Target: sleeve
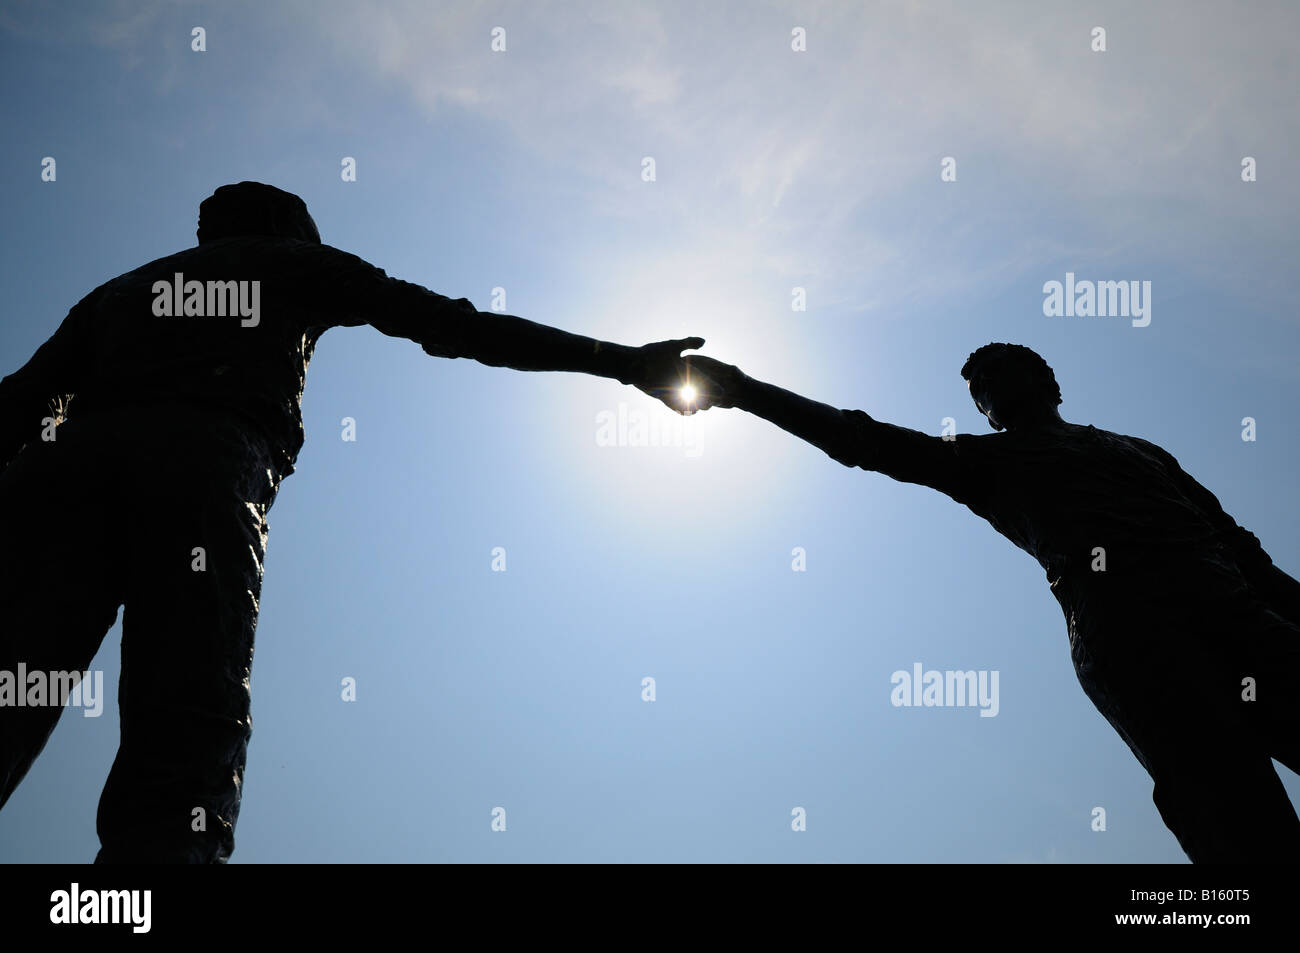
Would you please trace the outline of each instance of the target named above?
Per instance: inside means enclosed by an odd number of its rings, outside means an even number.
[[[405,338],[420,344],[430,354],[449,358],[463,356],[471,317],[479,313],[470,301],[445,297],[417,284],[390,277],[384,270],[354,255],[328,245],[300,246],[294,250],[293,263],[318,327],[371,325],[386,335]]]
[[[65,397],[76,393],[87,376],[93,345],[88,325],[99,288],[75,305],[54,334],[41,346],[24,366],[0,381],[0,471],[9,465],[27,443],[40,439],[46,418],[59,415],[58,407]]]
[[[843,410],[855,428],[851,444],[844,455],[829,454],[843,464],[881,473],[899,481],[923,485],[937,490],[964,504],[978,504],[985,495],[984,468],[978,466],[977,441],[985,438],[963,434],[948,438],[932,436],[911,429],[877,421],[861,410]]]

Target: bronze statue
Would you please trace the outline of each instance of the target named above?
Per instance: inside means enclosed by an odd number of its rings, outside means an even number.
[[[875,420],[861,410],[839,410],[751,378],[733,366],[696,354],[685,360],[705,377],[696,406],[736,407],[757,415],[818,447],[841,463],[936,489],[963,504],[1040,563],[1067,622],[1072,658],[1081,686],[1155,781],[1153,798],[1165,822],[1193,862],[1290,861],[1300,858],[1300,823],[1270,758],[1300,773],[1300,708],[1294,678],[1300,667],[1300,583],[1273,565],[1257,538],[1225,514],[1215,496],[1181,469],[1174,456],[1145,440],[1063,421],[1057,409],[1062,399],[1053,371],[1039,355],[1024,346],[994,343],[975,350],[962,369],[973,399],[996,433],[940,438]]]
[[[690,413],[676,391],[684,370],[680,352],[704,344],[696,337],[633,348],[578,336],[506,314],[486,312],[395,278],[357,257],[324,244],[300,197],[257,182],[222,186],[200,205],[197,246],[157,260],[100,286],[83,298],[26,365],[0,382],[0,584],[6,619],[0,634],[0,671],[79,672],[87,668],[124,605],[120,693],[121,743],[98,810],[99,862],[224,862],[232,851],[251,722],[249,680],[270,508],[303,443],[301,400],[307,366],[319,336],[331,327],[370,324],[385,334],[418,342],[430,355],[523,370],[584,372],[633,385],[679,412]],[[0,808],[39,754],[63,710],[58,704],[0,707]]]

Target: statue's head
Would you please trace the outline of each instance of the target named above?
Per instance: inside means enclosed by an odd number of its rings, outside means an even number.
[[[1014,429],[1047,421],[1060,420],[1055,408],[1062,402],[1059,387],[1051,368],[1042,357],[1028,347],[1004,343],[990,343],[972,352],[961,370],[962,377],[967,381],[976,406],[995,430]]]
[[[274,236],[299,239],[319,244],[321,240],[317,228],[302,199],[296,195],[265,184],[247,181],[241,183],[222,186],[200,204],[197,237],[200,244],[234,236]]]

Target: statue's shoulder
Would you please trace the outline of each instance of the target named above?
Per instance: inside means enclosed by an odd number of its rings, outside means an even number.
[[[193,258],[193,253],[200,250],[196,247],[179,251],[153,260],[122,274],[107,282],[101,287],[110,288],[120,285],[128,284],[146,277],[153,277],[168,272],[183,271],[182,263]]]
[[[967,465],[987,465],[996,466],[1000,461],[1018,456],[1022,450],[1023,443],[1016,434],[1009,431],[1002,431],[984,434],[957,434],[952,444],[956,457]]]
[[[1123,434],[1090,427],[1100,439],[1128,446],[1146,452],[1153,452],[1161,454],[1166,453],[1160,446],[1144,438],[1129,434]]]
[[[1131,458],[1143,460],[1159,469],[1167,472],[1180,469],[1177,459],[1166,449],[1147,439],[1133,435],[1116,433],[1095,428],[1088,428],[1093,431],[1100,446],[1111,452],[1125,455]]]

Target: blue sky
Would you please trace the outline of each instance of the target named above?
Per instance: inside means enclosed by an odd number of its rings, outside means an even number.
[[[0,374],[19,368],[85,292],[125,271],[193,244],[198,203],[220,185],[252,178],[302,195],[328,243],[483,310],[502,286],[510,313],[626,344],[699,333],[709,353],[810,397],[924,431],[988,432],[957,372],[970,351],[991,340],[1029,344],[1056,368],[1066,419],[1148,438],[1170,450],[1292,575],[1300,571],[1295,307],[1297,14],[1285,4],[1254,4],[1227,22],[1212,4],[714,4],[385,3],[148,4],[120,3],[0,6],[0,200],[4,208]],[[329,331],[311,363],[304,405],[307,444],[273,508],[253,678],[253,730],[234,861],[751,861],[1184,862],[1150,801],[1151,780],[1077,686],[1063,619],[1037,564],[962,507],[932,491],[844,467],[760,419],[724,410],[683,421],[634,390],[588,376],[522,373],[427,357],[416,345],[361,328]],[[94,809],[116,747],[119,627],[94,661],[110,690],[104,718],[70,711],[0,817],[0,860],[81,862],[95,855]],[[1043,316],[1043,282],[1079,279],[1152,281],[1152,322]],[[999,672],[1000,711],[891,706],[892,672],[924,667]],[[597,421],[619,413],[667,446],[601,445]],[[1241,182],[1242,157],[1257,159],[1258,182]],[[357,159],[357,182],[340,180],[342,157]],[[1107,28],[1107,52],[1090,50],[1093,27]],[[40,181],[44,156],[57,159],[57,182]],[[940,181],[943,157],[956,158],[957,181]],[[356,678],[357,701],[340,700],[342,678]],[[357,420],[356,442],[340,439],[342,417]],[[492,808],[506,808],[507,831],[491,831]],[[806,288],[807,311],[791,310],[792,288]],[[806,809],[807,831],[791,831],[792,808]],[[206,29],[206,52],[191,50],[192,27]],[[507,571],[492,572],[493,547],[505,548]],[[1256,418],[1257,440],[1240,439],[1245,416]],[[806,30],[807,51],[791,50],[793,28]]]

